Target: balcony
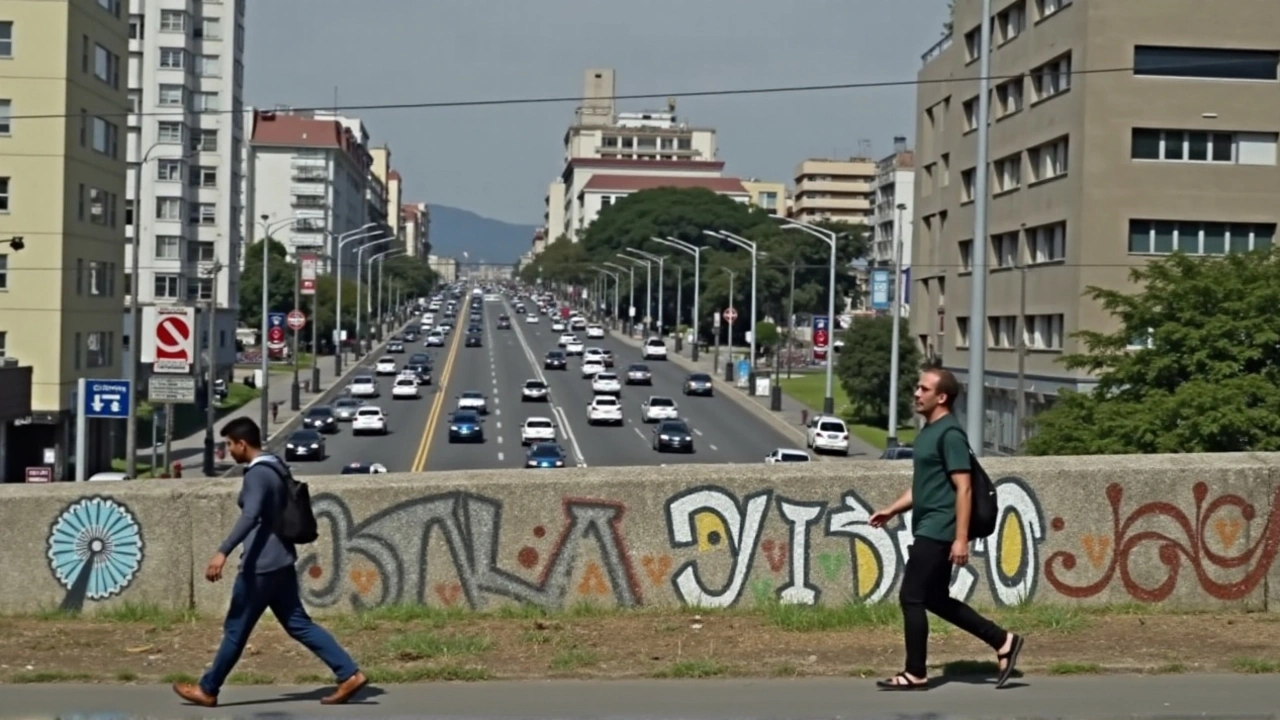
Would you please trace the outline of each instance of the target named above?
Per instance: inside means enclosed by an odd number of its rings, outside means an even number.
[[[312,196],[306,195],[296,195],[292,197],[291,205],[295,208],[312,209],[322,209],[326,207],[326,201],[324,197],[319,195]]]
[[[292,230],[296,233],[323,233],[326,229],[324,220],[298,220],[293,225]]]
[[[323,183],[328,181],[328,174],[326,171],[306,168],[299,168],[294,170],[292,177],[293,182]]]

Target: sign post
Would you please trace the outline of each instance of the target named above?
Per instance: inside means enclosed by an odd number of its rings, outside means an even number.
[[[288,327],[296,333],[305,327],[306,323],[306,317],[301,311],[296,309],[289,312],[287,316],[287,321]]]
[[[130,381],[125,379],[110,379],[104,380],[80,378],[77,382],[77,396],[79,400],[76,422],[76,468],[75,473],[77,482],[87,481],[88,419],[93,418],[128,419],[130,403]]]
[[[315,253],[303,253],[299,255],[300,273],[300,294],[305,295],[316,295],[316,284],[318,257]]]
[[[283,349],[286,344],[286,336],[285,332],[286,320],[286,313],[280,312],[272,312],[268,314],[268,329],[266,341],[266,345],[267,349],[277,351]]]
[[[815,362],[820,362],[825,360],[830,349],[830,319],[825,316],[814,316],[812,320],[812,329],[813,343],[812,356]]]
[[[878,311],[884,311],[890,309],[890,273],[888,270],[879,269],[871,271],[871,299],[872,309]]]

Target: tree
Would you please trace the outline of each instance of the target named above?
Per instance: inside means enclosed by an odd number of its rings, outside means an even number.
[[[255,328],[261,325],[262,285],[262,242],[268,242],[268,265],[268,308],[270,312],[287,312],[294,308],[294,293],[297,276],[297,266],[289,260],[287,247],[270,237],[245,247],[244,262],[239,285],[240,323],[247,327]]]
[[[954,31],[954,0],[948,0],[947,4],[948,16],[948,20],[944,22],[943,33],[944,36],[949,35]]]
[[[579,284],[585,282],[588,277],[595,274],[590,270],[590,260],[582,244],[573,242],[562,235],[557,240],[546,245],[543,252],[521,270],[520,277],[522,281],[532,285],[540,279],[545,283],[568,283]]]
[[[409,297],[420,297],[429,295],[434,289],[438,279],[437,273],[433,270],[425,257],[419,256],[402,256],[387,257],[384,261],[383,272],[384,284],[391,280],[395,281]]]
[[[844,345],[835,370],[843,387],[850,399],[855,419],[875,424],[882,424],[888,421],[892,347],[893,317],[886,315],[855,318],[844,336]],[[910,337],[906,320],[900,320],[898,407],[898,417],[901,421],[911,417],[914,378],[921,364],[921,355]]]
[[[1175,254],[1130,271],[1130,281],[1144,290],[1131,294],[1091,286],[1086,292],[1119,322],[1114,332],[1082,331],[1074,334],[1085,350],[1061,358],[1067,368],[1087,371],[1099,380],[1092,393],[1063,392],[1053,407],[1041,413],[1030,423],[1037,431],[1026,443],[1026,452],[1037,455],[1273,451],[1280,450],[1280,318],[1274,310],[1280,305],[1280,251],[1235,252],[1216,259]]]
[[[780,335],[776,324],[771,322],[761,321],[755,325],[755,337],[758,350],[763,354],[770,355],[780,342]]]

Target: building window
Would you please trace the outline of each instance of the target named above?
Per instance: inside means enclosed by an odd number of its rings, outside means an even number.
[[[162,159],[157,162],[157,180],[167,182],[180,182],[183,177],[183,161],[176,159]]]
[[[7,136],[11,134],[12,128],[12,107],[11,100],[7,99],[0,99],[0,136]]]
[[[181,247],[182,239],[177,236],[157,236],[155,244],[155,258],[159,260],[181,260]]]
[[[222,37],[220,20],[216,18],[202,17],[200,20],[200,28],[195,35],[207,40],[220,40]]]
[[[158,220],[173,221],[181,221],[182,217],[183,202],[182,198],[168,197],[157,198],[156,207],[156,216]]]
[[[1277,160],[1277,133],[1232,133],[1134,128],[1132,132],[1131,158],[1137,160],[1171,161],[1274,166]]]
[[[0,254],[0,291],[8,291],[8,256],[4,254]]]
[[[97,0],[98,6],[117,18],[121,17],[121,0]]]
[[[996,15],[996,26],[1000,32],[1000,44],[1008,43],[1020,35],[1025,28],[1026,13],[1025,12],[1026,6],[1024,0],[1015,3]]]
[[[211,278],[190,278],[187,284],[187,301],[209,301],[213,299],[213,282]]]
[[[103,46],[95,43],[93,60],[94,66],[94,77],[114,88],[119,88],[120,62],[120,57],[111,52]]]
[[[1011,349],[1015,347],[1017,316],[996,316],[988,318],[988,348],[997,349]]]
[[[1194,255],[1223,255],[1229,252],[1246,252],[1254,250],[1269,250],[1273,245],[1276,228],[1276,223],[1241,223],[1134,220],[1130,221],[1129,254],[1170,254],[1176,251]]]
[[[957,348],[965,348],[969,347],[969,317],[957,317],[956,321],[957,337]]]
[[[1134,76],[1185,78],[1223,80],[1274,81],[1280,79],[1280,51],[1218,48],[1207,48],[1139,45],[1134,48]]]
[[[131,15],[129,21],[129,38],[132,40],[140,40],[145,38],[145,15]]]
[[[198,58],[197,71],[201,77],[220,77],[221,73],[220,64],[220,56],[216,55],[203,55]]]
[[[88,295],[93,296],[104,296],[106,287],[106,263],[91,260],[88,264]]]
[[[193,95],[193,105],[192,109],[196,112],[202,112],[215,111],[219,110],[219,94],[216,92],[198,92]]]
[[[972,262],[973,240],[963,240],[958,243],[960,266],[960,272],[965,273],[972,272]]]
[[[962,188],[962,195],[961,199],[962,203],[973,202],[975,198],[975,168],[969,168],[961,172]]]
[[[160,48],[160,60],[159,67],[163,69],[174,69],[181,70],[187,68],[187,51],[182,48]]]
[[[1036,350],[1061,350],[1063,346],[1064,330],[1064,314],[1041,314],[1024,316],[1023,341],[1025,347]]]
[[[214,242],[198,241],[188,242],[187,248],[188,252],[188,259],[200,262],[212,262],[216,260],[216,251]]]
[[[192,137],[191,150],[194,152],[216,152],[218,145],[218,130],[202,129],[197,136]]]
[[[966,63],[972,62],[980,58],[981,54],[981,26],[974,28],[965,34],[964,38],[966,53]]]
[[[1031,171],[1031,181],[1035,183],[1063,176],[1068,173],[1069,138],[1065,136],[1028,150],[1028,158]]]
[[[179,297],[180,285],[180,276],[175,274],[157,274],[154,278],[154,294],[157,299],[175,299]]]
[[[1017,189],[1021,183],[1021,167],[1022,161],[1021,152],[993,161],[994,193],[999,194],[1009,192]]]
[[[107,332],[90,332],[85,335],[85,367],[90,368],[104,367],[110,365],[110,347]]]
[[[1068,91],[1071,85],[1072,57],[1069,52],[1033,69],[1030,74],[1033,96],[1033,102],[1040,102]]]
[[[92,224],[103,225],[107,225],[109,220],[107,207],[109,198],[106,191],[93,187],[89,187],[88,193],[89,220]]]
[[[188,17],[187,13],[180,10],[161,10],[160,29],[163,32],[180,32],[185,33],[187,29]]]
[[[1036,0],[1037,8],[1037,13],[1040,20],[1044,20],[1070,5],[1073,0]]]
[[[963,102],[962,107],[964,115],[964,132],[970,132],[977,128],[978,121],[977,117],[978,113],[978,106],[979,102],[977,97],[973,97]]]
[[[183,105],[186,95],[186,89],[183,85],[163,84],[159,87],[158,100],[159,106],[167,106],[171,107]]]
[[[182,144],[185,134],[185,128],[182,122],[160,121],[158,125],[158,142],[172,144]]]
[[[93,117],[91,121],[91,146],[94,151],[112,158],[118,158],[119,130],[118,126],[98,117]]]
[[[191,175],[191,184],[194,187],[209,188],[217,188],[217,168],[213,167],[198,167]]]
[[[1003,83],[996,87],[996,97],[998,108],[998,119],[1014,114],[1022,110],[1024,101],[1023,88],[1023,79],[1019,77]]]
[[[217,205],[213,203],[199,203],[192,214],[191,223],[208,226],[217,225]]]
[[[9,58],[13,57],[13,31],[14,23],[11,21],[0,21],[0,58]]]
[[[1049,224],[1026,229],[1026,233],[1029,262],[1033,264],[1052,262],[1065,259],[1065,238],[1066,222],[1057,222]]]
[[[1017,266],[1018,233],[1014,231],[991,236],[992,259],[994,268],[1009,268]]]

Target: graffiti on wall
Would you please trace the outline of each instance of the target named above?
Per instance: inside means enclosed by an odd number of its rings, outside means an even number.
[[[774,599],[785,604],[816,604],[821,596],[820,577],[826,587],[843,586],[841,602],[851,600],[872,603],[887,600],[898,585],[912,540],[910,512],[894,523],[894,527],[873,528],[869,522],[874,509],[853,490],[846,491],[837,504],[791,499],[765,489],[738,499],[732,492],[712,485],[688,489],[667,500],[665,511],[671,548],[696,548],[700,553],[718,552],[727,554],[730,568],[728,581],[714,588],[700,574],[697,555],[676,568],[671,578],[672,589],[683,604],[704,607],[731,607],[750,595],[757,603]],[[1036,591],[1039,564],[1038,548],[1045,538],[1042,509],[1030,488],[1021,478],[1007,477],[996,482],[999,513],[996,534],[973,543],[973,556],[985,559],[985,575],[993,601],[1010,606],[1032,599]],[[970,600],[979,584],[979,573],[971,565],[955,570],[950,593],[961,600]],[[812,552],[816,535],[847,540],[846,552]],[[785,538],[764,538],[766,522],[773,506],[786,529]],[[757,571],[781,577],[750,580]]]
[[[132,512],[123,503],[107,497],[94,496],[76,500],[61,511],[52,522],[47,539],[47,556],[54,579],[67,590],[60,609],[67,612],[80,612],[87,600],[100,601],[116,596],[128,588],[141,568],[144,557],[144,543],[141,529]]]

